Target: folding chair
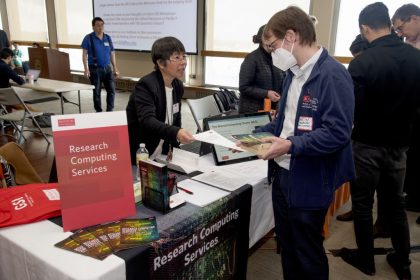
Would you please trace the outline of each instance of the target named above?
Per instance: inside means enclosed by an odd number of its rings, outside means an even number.
[[[199,132],[203,132],[202,121],[205,118],[213,116],[220,115],[221,113],[215,99],[212,94],[203,98],[197,99],[187,99],[187,102],[190,109],[193,117],[198,129],[196,130]]]
[[[31,131],[42,135],[49,145],[50,142],[46,135],[42,130],[35,118],[37,116],[43,115],[43,112],[31,112],[26,105],[19,95],[18,95],[13,87],[8,88],[4,88],[0,89],[0,105],[2,113],[0,115],[0,120],[5,121],[9,121],[14,128],[18,133],[18,138],[8,134],[3,134],[3,135],[12,137],[16,139],[19,144],[22,139],[26,140],[23,134],[24,131]],[[36,127],[36,130],[29,129],[25,129],[25,121],[30,119]],[[6,106],[13,106],[18,104],[22,109],[13,110],[13,111],[9,113],[6,108]]]

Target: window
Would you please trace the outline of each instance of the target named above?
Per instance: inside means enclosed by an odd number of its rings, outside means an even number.
[[[92,32],[92,28],[91,21],[93,18],[93,14],[92,1],[80,0],[62,0],[58,1],[55,1],[55,10],[57,30],[58,44],[67,44],[80,46],[85,35]],[[81,53],[79,59],[81,61]]]
[[[361,0],[357,1],[347,0],[341,0],[337,28],[335,50],[334,54],[337,56],[351,56],[349,48],[356,36],[360,33],[359,29],[358,20],[359,15],[362,9],[368,5],[378,1],[370,0]],[[390,17],[392,17],[396,10],[401,6],[410,2],[399,0],[383,0],[382,2],[387,6],[389,11]]]
[[[10,34],[10,40],[23,41],[49,42],[45,0],[6,0],[6,3]]]
[[[61,0],[59,1],[55,1],[55,10],[57,29],[57,36],[58,44],[74,45],[74,46],[79,48],[85,35],[92,32],[91,20],[93,19],[93,12],[92,1],[80,0]],[[78,71],[83,71],[84,69],[82,59],[82,50],[78,48],[61,48],[58,50],[69,53],[70,65],[70,69]]]
[[[283,9],[290,5],[294,5],[298,6],[309,13],[310,0],[287,0],[283,1],[273,0],[267,0],[263,2],[252,0],[236,0],[222,1],[208,0],[206,3],[206,28],[205,49],[215,51],[240,52],[250,52],[258,47],[252,43],[252,36],[256,34],[260,26],[266,23],[274,13]],[[238,87],[239,81],[239,71],[243,58],[205,57],[205,84],[212,85],[221,85],[231,87]]]
[[[65,52],[69,54],[70,66],[70,68],[73,72],[73,70],[78,71],[84,71],[84,68],[82,58],[82,49],[63,48],[59,48],[60,51]]]

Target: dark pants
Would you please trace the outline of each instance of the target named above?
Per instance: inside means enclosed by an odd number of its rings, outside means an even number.
[[[327,209],[312,210],[295,208],[289,208],[287,200],[288,178],[288,171],[281,168],[276,168],[273,184],[272,196],[275,221],[275,229],[277,240],[281,248],[281,255],[284,279],[328,279],[329,273],[328,260],[325,254],[323,243],[324,239],[322,233],[323,226]]]
[[[106,111],[113,111],[114,106],[115,92],[115,79],[112,70],[111,66],[109,65],[105,67],[95,67],[90,65],[89,67],[91,84],[95,86],[95,88],[93,91],[93,97],[94,107],[97,112],[102,112],[101,101],[101,95],[102,83],[103,83],[107,93],[107,100],[106,98],[107,106]]]
[[[351,191],[356,241],[360,254],[361,261],[370,264],[374,264],[374,255],[373,226],[372,209],[374,201],[374,194],[376,189],[377,194],[377,198],[384,216],[388,218],[391,232],[391,240],[398,258],[401,263],[407,263],[410,251],[410,240],[404,198],[402,193],[406,167],[406,154],[407,148],[392,148],[376,147],[353,141],[353,148],[356,171],[356,178],[351,185]]]

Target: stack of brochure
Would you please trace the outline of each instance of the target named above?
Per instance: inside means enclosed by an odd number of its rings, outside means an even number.
[[[114,252],[139,246],[143,246],[147,245],[151,242],[159,239],[159,235],[155,217],[149,217],[151,218],[139,219],[123,219],[119,221],[95,226],[83,229],[80,230],[64,240],[55,244],[55,246],[63,249],[102,260]]]

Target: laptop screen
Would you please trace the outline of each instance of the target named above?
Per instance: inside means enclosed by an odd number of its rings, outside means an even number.
[[[262,113],[244,114],[219,117],[211,117],[204,120],[205,129],[210,129],[214,130],[225,137],[234,141],[236,141],[230,136],[240,134],[245,134],[252,133],[257,128],[266,125],[271,121],[271,115],[267,112],[260,112]],[[222,165],[257,159],[258,157],[254,154],[248,152],[234,153],[227,148],[215,145],[213,145],[213,155],[217,165]]]
[[[29,69],[27,73],[26,77],[29,77],[29,75],[32,75],[35,82],[39,77],[40,73],[40,70],[34,69]]]

